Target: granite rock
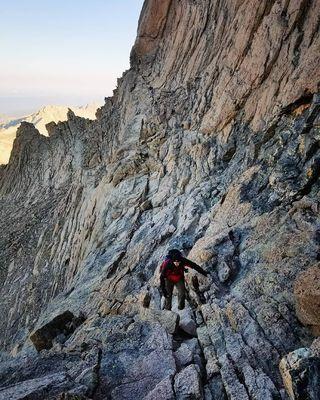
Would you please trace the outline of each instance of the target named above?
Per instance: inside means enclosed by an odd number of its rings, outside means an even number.
[[[281,361],[279,365],[280,370],[284,383],[286,389],[290,399],[294,400],[307,399],[314,400],[319,398],[320,394],[319,382],[320,380],[320,358],[313,354],[312,350],[308,348],[300,348],[286,355]]]
[[[297,315],[300,321],[311,329],[314,335],[320,335],[320,267],[317,265],[301,273],[295,280],[294,285],[295,304]]]
[[[234,399],[285,399],[285,385],[279,370],[279,361],[296,349],[311,348],[314,337],[304,324],[317,326],[314,302],[294,294],[294,282],[319,261],[320,96],[319,92],[319,1],[212,1],[146,0],[140,18],[137,39],[131,54],[131,66],[118,81],[117,88],[98,111],[96,121],[80,118],[69,112],[67,121],[50,125],[50,136],[43,138],[31,124],[21,124],[8,165],[0,168],[0,392],[17,399],[24,391],[36,396],[77,396],[120,399],[150,398],[155,395],[179,398]],[[159,286],[159,265],[169,248],[180,248],[184,255],[208,270],[208,278],[193,272],[186,274],[188,321],[197,337],[191,344],[188,333],[173,328],[177,319],[162,312]],[[29,336],[66,310],[75,315],[82,311],[87,319],[73,331],[56,334],[52,347],[37,353]]]

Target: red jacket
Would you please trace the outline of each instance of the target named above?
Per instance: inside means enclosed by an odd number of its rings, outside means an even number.
[[[206,276],[207,272],[198,265],[191,261],[183,257],[180,262],[179,266],[176,266],[170,258],[166,257],[162,263],[160,267],[160,280],[162,288],[164,284],[164,279],[167,279],[175,284],[185,277],[184,276],[185,268],[190,268],[194,269],[202,274]]]
[[[184,271],[185,265],[181,261],[179,265],[180,266],[175,266],[175,264],[168,258],[166,258],[162,263],[160,267],[161,276],[162,276],[170,281],[174,283],[176,283],[182,279],[184,278]]]

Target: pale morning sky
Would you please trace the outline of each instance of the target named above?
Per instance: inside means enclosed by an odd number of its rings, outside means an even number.
[[[15,116],[36,111],[39,107],[49,104],[80,105],[95,101],[102,103],[105,96],[110,96],[116,85],[116,80],[129,66],[129,54],[135,39],[139,15],[143,4],[142,0],[8,0],[1,1],[0,14],[0,48],[1,52],[0,73],[0,114]]]

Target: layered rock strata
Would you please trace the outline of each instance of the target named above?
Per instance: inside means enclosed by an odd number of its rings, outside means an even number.
[[[50,137],[44,137],[31,125],[25,122],[19,129],[9,164],[0,168],[0,234],[1,330],[0,399],[86,398],[97,399],[288,399],[292,394],[279,369],[280,360],[294,350],[311,346],[313,338],[309,329],[300,323],[296,316],[293,285],[299,274],[316,264],[319,257],[319,178],[320,166],[319,27],[320,1],[172,1],[149,0],[144,3],[136,42],[131,54],[131,69],[123,75],[114,94],[97,113],[97,121],[86,120],[69,113],[67,122],[49,125]],[[208,279],[190,272],[188,276],[189,304],[185,312],[162,313],[158,278],[160,261],[168,249],[176,246],[210,273]],[[77,315],[82,312],[86,319],[69,337],[53,342],[51,348],[37,352],[28,336],[67,311]]]

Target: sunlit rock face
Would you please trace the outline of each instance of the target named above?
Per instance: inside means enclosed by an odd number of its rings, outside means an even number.
[[[48,132],[46,126],[48,123],[53,122],[65,121],[67,119],[68,107],[64,106],[60,106],[48,105],[50,106],[45,106],[36,112],[32,114],[18,118],[11,118],[0,115],[0,164],[7,164],[9,160],[14,140],[16,136],[19,125],[23,122],[33,123],[42,135],[48,136]],[[79,107],[72,107],[75,114],[84,118],[95,119],[95,112],[100,105],[94,103]]]
[[[24,122],[19,129],[9,164],[0,168],[0,234],[1,330],[0,398],[59,398],[124,399],[286,399],[305,395],[306,386],[311,399],[315,398],[311,377],[299,394],[300,369],[291,363],[291,352],[304,348],[303,356],[312,354],[311,370],[319,365],[319,352],[308,351],[314,338],[310,329],[300,323],[295,311],[294,282],[301,273],[316,264],[319,257],[319,177],[320,167],[319,124],[319,23],[320,5],[318,1],[156,1],[149,0],[144,3],[136,42],[131,53],[131,69],[123,75],[113,96],[97,111],[97,121],[79,118],[69,111],[67,122],[49,124],[49,137],[44,137],[30,124]],[[189,272],[186,277],[189,294],[186,310],[162,313],[158,279],[160,262],[168,248],[178,248],[209,272],[208,278]],[[78,327],[66,334],[49,332],[57,316],[67,312],[85,319]],[[45,326],[51,341],[49,349],[37,352],[28,336]]]

